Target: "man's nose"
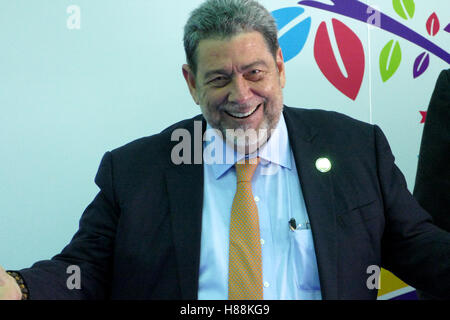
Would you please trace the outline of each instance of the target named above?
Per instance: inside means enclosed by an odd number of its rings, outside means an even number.
[[[233,79],[230,89],[229,97],[228,98],[229,102],[233,102],[238,104],[242,104],[248,101],[252,95],[252,92],[250,87],[246,79],[242,77],[238,76]]]

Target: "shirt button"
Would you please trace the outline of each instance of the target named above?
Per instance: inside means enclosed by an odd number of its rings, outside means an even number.
[[[261,245],[264,245],[265,244],[265,240],[263,239],[260,240]]]
[[[254,198],[255,202],[259,202],[260,200],[261,199],[257,196]]]
[[[264,287],[268,288],[270,285],[268,282],[264,282]]]

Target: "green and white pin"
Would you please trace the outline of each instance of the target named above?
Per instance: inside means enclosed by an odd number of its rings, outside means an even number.
[[[315,164],[318,171],[323,172],[321,173],[326,173],[330,171],[332,167],[332,165],[329,159],[327,158],[321,158],[317,159]]]

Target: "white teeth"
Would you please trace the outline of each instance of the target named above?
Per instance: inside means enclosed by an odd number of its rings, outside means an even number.
[[[256,110],[259,106],[258,104],[254,109],[246,113],[236,113],[229,111],[227,112],[234,117],[239,118],[244,118],[249,116],[256,111]]]

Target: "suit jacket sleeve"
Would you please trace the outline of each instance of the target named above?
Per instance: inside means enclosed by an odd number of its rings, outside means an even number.
[[[111,275],[111,270],[113,255],[113,245],[119,213],[119,209],[114,196],[111,153],[107,152],[103,157],[95,181],[101,189],[91,204],[87,207],[80,220],[79,229],[69,244],[65,247],[61,253],[49,260],[37,262],[30,268],[18,271],[24,279],[29,291],[29,299],[103,299],[108,298]],[[68,278],[72,275],[67,273],[67,268],[72,265],[79,266],[81,273],[81,289],[70,290],[67,285]]]
[[[450,69],[441,72],[436,84],[428,109],[426,120],[423,133],[420,152],[414,192],[415,197],[421,205],[424,208],[431,214],[436,225],[450,232],[450,121]]]
[[[430,215],[417,203],[408,190],[404,177],[394,162],[394,158],[387,141],[380,129],[375,126],[375,133],[377,153],[377,167],[381,189],[386,222],[382,243],[382,266],[391,271],[403,280],[416,288],[441,298],[450,298],[450,234],[434,225]]]

